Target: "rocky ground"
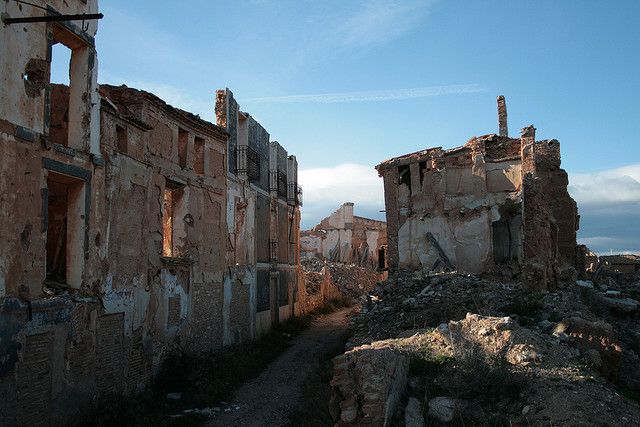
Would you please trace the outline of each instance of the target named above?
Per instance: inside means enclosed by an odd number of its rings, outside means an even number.
[[[374,289],[368,302],[353,320],[354,335],[347,345],[347,352],[334,360],[331,407],[332,416],[339,425],[355,424],[436,425],[545,426],[554,425],[640,425],[640,340],[639,307],[640,277],[599,277],[597,282],[567,280],[558,289],[533,293],[523,290],[521,283],[469,275],[443,274],[426,277],[401,274]]]

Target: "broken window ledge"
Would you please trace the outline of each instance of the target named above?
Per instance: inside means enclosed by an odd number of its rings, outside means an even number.
[[[77,153],[77,150],[73,148],[57,143],[52,143],[52,146],[54,150],[70,157],[75,157]]]
[[[195,264],[195,260],[191,258],[183,256],[177,257],[161,256],[161,260],[163,264],[169,267],[180,268],[180,267],[185,268],[189,267]]]

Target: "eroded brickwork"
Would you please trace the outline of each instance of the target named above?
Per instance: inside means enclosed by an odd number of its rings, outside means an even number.
[[[0,67],[3,71],[3,86],[0,92],[0,203],[0,411],[3,425],[63,425],[80,419],[106,396],[139,392],[148,386],[167,356],[175,352],[193,354],[214,351],[226,345],[249,341],[295,312],[299,256],[300,189],[297,184],[297,160],[283,149],[256,120],[241,111],[229,90],[216,93],[218,126],[172,106],[150,93],[124,86],[97,85],[96,21],[90,20],[81,27],[74,22],[33,23],[34,32],[15,25],[0,25]],[[34,5],[1,2],[0,14],[14,17],[38,15],[47,5],[64,14],[97,13],[96,0],[74,2],[34,0]],[[49,83],[49,56],[54,43],[62,43],[71,49],[70,87]],[[257,270],[267,271],[267,299],[258,304]],[[269,276],[282,270],[284,279]]]
[[[18,404],[18,424],[38,426],[47,425],[50,412],[52,380],[52,364],[54,337],[52,332],[25,336],[24,356],[18,372],[17,390]]]
[[[387,265],[386,261],[387,235],[387,226],[385,222],[362,217],[354,215],[354,204],[349,202],[344,204],[329,216],[325,218],[311,230],[302,230],[300,239],[302,256],[311,257],[316,257],[330,261],[350,264],[354,264],[374,270],[383,270]]]
[[[543,289],[555,285],[562,274],[576,266],[576,234],[579,224],[576,204],[567,192],[568,179],[565,171],[560,168],[560,149],[557,140],[535,141],[535,128],[530,126],[522,130],[521,138],[507,137],[506,108],[503,97],[498,97],[500,134],[472,138],[464,146],[448,150],[432,148],[385,161],[376,167],[384,181],[388,236],[388,259],[391,269],[405,268],[424,272],[454,270],[474,273],[491,271],[521,275],[526,286]]]

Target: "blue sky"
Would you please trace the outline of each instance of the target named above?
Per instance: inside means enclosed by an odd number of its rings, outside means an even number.
[[[298,157],[304,191],[303,226],[310,227],[345,201],[356,202],[356,214],[381,218],[383,206],[382,184],[372,167],[384,159],[432,146],[454,147],[464,144],[471,136],[497,132],[495,96],[503,93],[507,99],[510,133],[517,136],[524,125],[535,124],[538,138],[557,138],[561,143],[564,167],[570,174],[570,190],[580,205],[582,225],[579,237],[598,251],[640,251],[640,142],[635,126],[640,121],[640,2],[632,0],[611,2],[583,0],[495,1],[331,1],[205,1],[175,2],[102,0],[99,7],[106,16],[100,23],[97,38],[100,68],[99,82],[130,85],[154,92],[172,104],[213,120],[215,89],[230,87],[243,108],[257,118],[281,144]]]

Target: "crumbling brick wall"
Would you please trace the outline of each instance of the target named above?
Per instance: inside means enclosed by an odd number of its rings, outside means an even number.
[[[89,19],[82,27],[73,22],[35,23],[28,32],[23,25],[1,26],[0,67],[3,71],[3,86],[0,92],[0,149],[3,158],[0,174],[0,366],[0,411],[3,424],[56,425],[79,419],[98,401],[109,394],[140,392],[148,385],[165,357],[173,351],[202,352],[257,337],[257,278],[256,235],[266,235],[266,257],[260,268],[284,275],[284,308],[278,298],[271,299],[280,318],[293,311],[299,273],[299,192],[273,197],[269,180],[271,149],[280,145],[269,141],[268,132],[247,114],[241,113],[229,90],[218,96],[217,114],[224,124],[220,127],[168,104],[152,94],[122,86],[98,86],[95,41],[97,22]],[[48,6],[63,14],[97,13],[96,0],[73,2],[33,0],[35,5],[1,2],[0,11],[12,17],[35,16]],[[240,146],[240,123],[243,119],[252,138],[244,144],[258,153],[257,181],[238,179],[236,142]],[[71,48],[70,87],[49,84],[49,55],[55,42]],[[256,228],[255,214],[258,193],[266,197],[266,229]],[[297,161],[285,153],[287,183],[297,189]],[[289,250],[277,252],[280,243]]]
[[[310,230],[301,231],[301,252],[306,256],[316,257],[334,262],[351,263],[374,270],[382,269],[387,265],[385,260],[387,240],[387,226],[385,222],[353,215],[353,203],[347,202],[329,216],[321,220],[321,222]],[[382,260],[382,267],[379,261],[381,251],[383,251]]]
[[[523,154],[524,210],[524,274],[523,278],[526,284],[533,288],[545,288],[558,282],[561,269],[577,266],[576,253],[576,234],[579,224],[576,204],[567,191],[568,177],[565,171],[560,168],[560,148],[557,140],[535,141],[535,128],[530,127],[523,129],[522,148]]]
[[[560,168],[560,149],[557,140],[535,141],[535,128],[524,128],[520,139],[507,136],[506,109],[502,98],[501,135],[488,135],[472,138],[464,146],[449,150],[432,148],[385,161],[376,167],[384,182],[388,240],[388,260],[391,269],[406,268],[425,272],[456,269],[463,272],[510,271],[515,274],[522,273],[526,285],[541,288],[555,285],[562,271],[575,266],[576,231],[578,227],[577,206],[567,191],[568,180],[566,172]]]
[[[302,313],[299,298],[304,295],[304,287],[298,286],[301,276],[299,264],[299,245],[300,203],[297,190],[297,161],[278,142],[270,141],[270,136],[266,129],[246,112],[241,112],[232,92],[228,89],[218,91],[216,97],[216,123],[230,133],[230,141],[235,141],[235,148],[229,144],[229,150],[234,150],[235,162],[229,170],[227,203],[231,208],[227,217],[232,259],[235,264],[230,280],[225,282],[225,289],[233,290],[233,298],[249,302],[249,314],[252,320],[248,324],[250,336],[257,336],[267,331],[274,322],[282,321],[295,313]],[[244,316],[236,316],[237,310],[231,310],[225,322],[230,325],[244,324]],[[235,342],[243,333],[227,333],[226,341]],[[237,331],[236,325],[231,328]]]

